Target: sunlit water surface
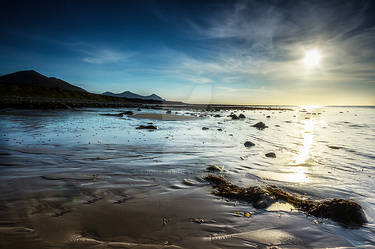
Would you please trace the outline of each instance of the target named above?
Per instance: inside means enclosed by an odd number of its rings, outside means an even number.
[[[275,229],[279,234],[285,232],[292,236],[293,241],[283,240],[279,243],[285,247],[301,246],[312,247],[364,246],[375,245],[375,109],[370,107],[295,107],[293,111],[236,111],[247,116],[242,120],[232,120],[228,116],[232,111],[210,112],[206,113],[189,110],[177,111],[177,115],[209,114],[205,117],[187,121],[171,121],[136,119],[130,116],[122,118],[98,115],[104,113],[116,113],[122,110],[110,109],[84,109],[76,111],[38,111],[4,110],[0,118],[0,164],[0,194],[4,215],[14,206],[13,201],[29,201],[30,196],[35,199],[66,192],[73,196],[86,191],[98,191],[110,189],[124,189],[127,195],[132,197],[129,202],[159,195],[163,198],[181,198],[187,194],[185,201],[189,203],[189,194],[193,193],[209,201],[209,205],[217,205],[219,211],[211,215],[216,222],[211,229],[203,228],[202,237],[208,234],[223,235],[238,234],[265,229]],[[331,221],[307,217],[301,212],[290,212],[288,207],[263,210],[257,210],[245,203],[229,202],[211,195],[211,187],[199,178],[207,174],[205,168],[210,165],[224,166],[224,174],[232,181],[241,186],[275,184],[290,192],[301,194],[311,199],[344,198],[356,200],[364,209],[369,222],[361,229],[347,229]],[[238,236],[236,240],[219,239],[209,242],[218,246],[244,246],[265,245],[251,237]],[[150,122],[159,127],[156,131],[136,130],[137,126]],[[251,219],[233,216],[236,211],[247,211],[254,213]],[[263,121],[269,128],[258,130],[250,125]],[[64,176],[68,179],[45,180],[41,176]],[[165,112],[164,110],[139,110],[134,113]],[[251,141],[256,145],[248,149],[243,145],[245,141]],[[94,174],[99,177],[95,181],[83,181]],[[275,152],[276,158],[264,157],[267,152]],[[196,244],[184,244],[191,248]],[[219,118],[209,115],[220,114]],[[230,228],[222,228],[230,223]],[[83,197],[87,202],[88,195]],[[208,126],[208,130],[201,129]]]

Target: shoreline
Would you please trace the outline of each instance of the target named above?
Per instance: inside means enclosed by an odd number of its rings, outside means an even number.
[[[258,110],[281,111],[291,111],[295,109],[289,107],[270,105],[235,105],[213,104],[190,104],[181,102],[169,101],[162,102],[158,101],[139,100],[137,99],[131,100],[127,99],[123,99],[116,101],[106,101],[86,99],[62,98],[32,97],[34,96],[25,97],[23,96],[0,96],[0,108],[31,109],[67,109],[82,108],[86,107],[91,108],[133,108],[160,109],[167,110],[172,109],[181,110],[192,109],[190,110],[211,111],[236,110]]]

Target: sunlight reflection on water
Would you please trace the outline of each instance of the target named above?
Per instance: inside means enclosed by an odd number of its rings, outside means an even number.
[[[315,123],[314,120],[310,119],[308,120],[302,120],[303,126],[302,134],[303,138],[303,146],[293,163],[292,165],[298,165],[305,164],[308,159],[310,158],[311,152],[311,147],[314,141],[313,138],[314,127]]]

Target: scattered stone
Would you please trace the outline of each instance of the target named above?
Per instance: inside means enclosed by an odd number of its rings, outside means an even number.
[[[131,115],[135,114],[131,111],[126,111],[119,114],[126,115]]]
[[[222,176],[209,175],[203,178],[211,183],[217,191],[213,194],[223,197],[245,201],[249,203],[252,203],[255,208],[264,208],[278,200],[284,201],[307,213],[308,215],[312,215],[319,218],[327,218],[335,221],[345,226],[355,228],[363,225],[367,220],[362,208],[359,204],[351,200],[339,199],[334,199],[322,201],[314,201],[305,199],[284,191],[275,186],[259,187],[250,187],[244,188],[233,184]]]
[[[246,118],[244,114],[241,113],[238,117],[241,118]]]
[[[271,158],[276,158],[276,154],[272,152],[268,152],[270,153],[266,153],[265,156]]]
[[[222,129],[220,128],[216,129],[219,131],[222,131]]]
[[[240,118],[235,114],[231,114],[230,116],[232,119],[233,120],[237,120]]]
[[[166,113],[167,114],[171,114],[172,113],[171,110],[167,110]]]
[[[221,117],[221,115],[217,114],[212,117]]]
[[[266,116],[266,118],[270,118],[272,116],[267,115],[269,116]]]
[[[194,186],[195,184],[195,182],[189,179],[185,179],[183,180],[183,184],[184,184],[188,186]]]
[[[129,200],[130,198],[130,197],[126,195],[126,196],[121,199],[118,200],[112,203],[116,204],[121,204]]]
[[[154,130],[158,129],[157,126],[151,125],[141,125],[136,128],[137,129],[145,129]]]
[[[58,217],[62,216],[67,213],[69,213],[72,211],[68,209],[62,209],[64,210],[60,210],[54,213],[56,214],[52,215],[52,217]]]
[[[92,180],[95,181],[96,181],[99,176],[97,175],[99,174],[93,174],[92,176]]]
[[[262,130],[266,128],[268,128],[268,126],[266,126],[263,122],[259,122],[253,125],[253,127],[255,127],[260,130]]]
[[[246,141],[244,144],[245,147],[250,147],[255,146],[255,144],[249,141]]]
[[[337,146],[327,146],[332,149],[337,149],[335,150],[340,149],[342,148],[338,146]]]
[[[223,171],[224,167],[225,166],[221,166],[221,167],[216,165],[212,165],[206,168],[206,170],[210,172],[219,172]]]
[[[100,115],[105,116],[109,116],[122,117],[123,115],[123,113],[114,114],[112,113],[108,113],[104,114],[100,114]]]
[[[208,130],[210,128],[206,127],[202,127],[202,130]]]
[[[199,224],[201,224],[205,222],[203,218],[196,218],[192,220],[194,221],[192,222]]]
[[[164,217],[163,216],[162,221],[163,226],[167,225],[168,221],[166,217]]]
[[[94,198],[87,201],[86,204],[92,204],[98,201],[103,199],[103,197],[94,197]]]

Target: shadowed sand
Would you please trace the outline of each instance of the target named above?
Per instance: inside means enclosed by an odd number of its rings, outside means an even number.
[[[247,218],[243,217],[233,217],[233,204],[217,205],[223,201],[211,196],[207,196],[205,188],[199,190],[193,189],[184,189],[184,194],[175,191],[157,196],[141,197],[127,200],[120,204],[115,200],[122,198],[120,190],[112,189],[112,190],[78,193],[63,198],[50,196],[46,198],[38,197],[16,206],[10,205],[6,217],[0,216],[1,223],[5,225],[0,229],[0,248],[6,248],[140,248],[221,248],[242,245],[255,246],[263,243],[264,247],[274,245],[302,245],[296,234],[289,233],[277,228],[267,229],[251,224],[252,220],[256,220],[262,217]],[[268,217],[259,223],[277,222],[278,217]],[[83,200],[96,196],[96,202],[87,202]],[[62,208],[70,212],[61,212]]]

